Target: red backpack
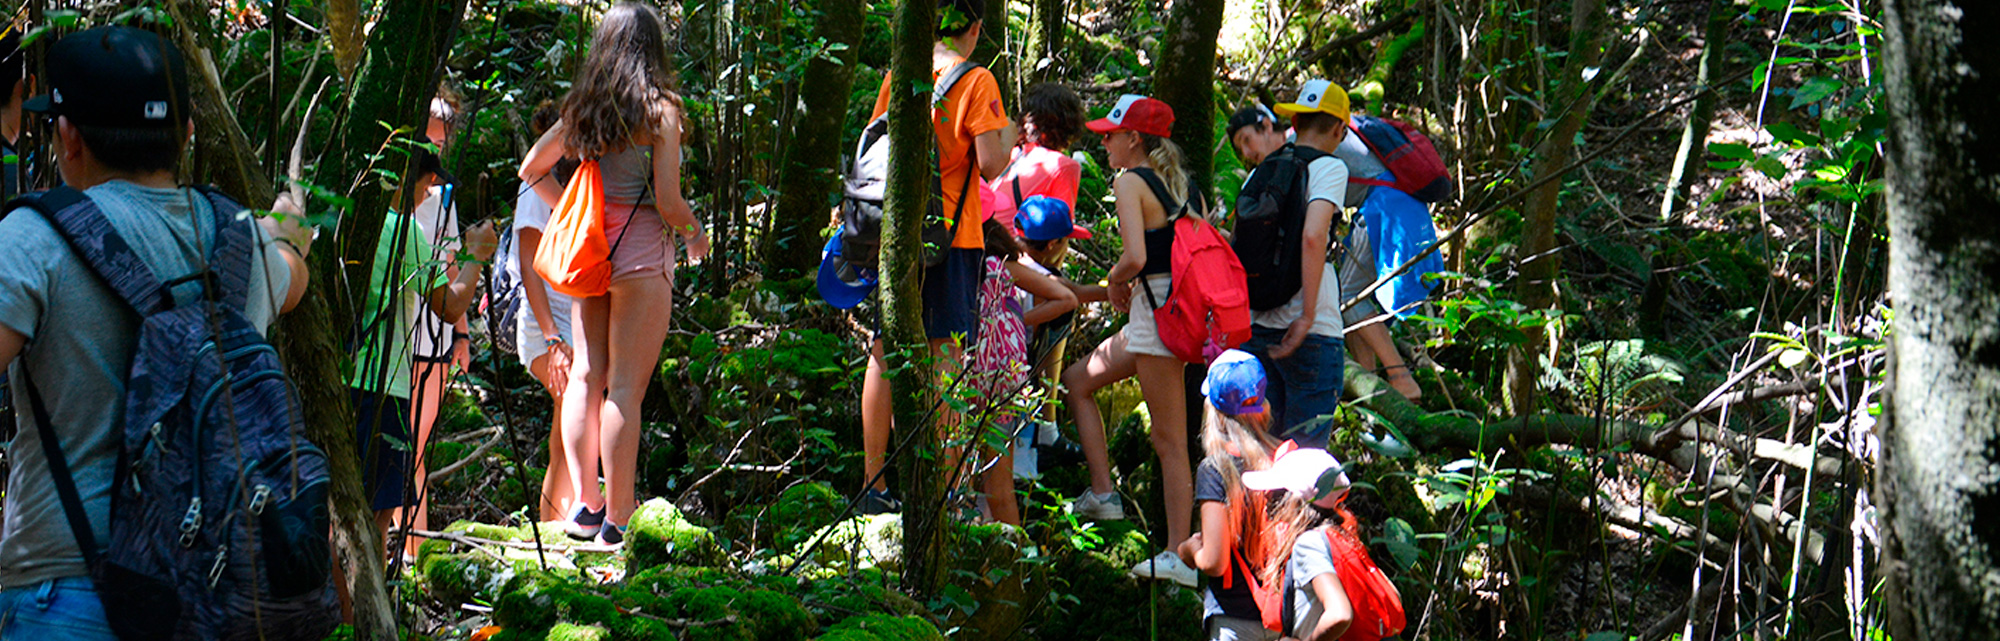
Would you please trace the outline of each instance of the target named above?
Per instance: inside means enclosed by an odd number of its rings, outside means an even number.
[[[1169,209],[1174,232],[1171,261],[1171,282],[1169,294],[1164,304],[1157,300],[1143,281],[1139,283],[1152,307],[1161,340],[1171,353],[1187,363],[1206,363],[1225,350],[1233,348],[1248,340],[1251,334],[1251,319],[1246,273],[1234,250],[1218,231],[1199,215],[1186,215],[1187,203],[1175,203],[1167,189],[1152,171],[1136,171],[1147,183],[1164,207]]]
[[[1337,526],[1325,528],[1332,560],[1353,611],[1353,622],[1340,641],[1375,641],[1397,635],[1405,629],[1407,621],[1398,590],[1373,561],[1366,546],[1350,531]]]
[[[1351,119],[1350,127],[1395,178],[1394,182],[1365,178],[1349,178],[1350,183],[1392,187],[1426,203],[1440,202],[1450,197],[1455,188],[1445,164],[1426,135],[1407,123],[1355,114]]]

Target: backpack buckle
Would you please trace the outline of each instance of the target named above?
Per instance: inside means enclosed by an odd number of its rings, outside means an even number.
[[[211,568],[208,574],[208,586],[212,591],[218,583],[223,570],[226,566],[228,548],[226,544],[219,548]]]
[[[260,515],[268,502],[271,492],[271,488],[267,485],[260,484],[256,487],[248,509],[252,515]]]
[[[185,548],[192,547],[197,533],[200,529],[202,520],[201,507],[201,501],[200,497],[195,497],[191,502],[179,528],[181,533],[180,544]]]
[[[162,288],[170,293],[177,286],[191,282],[198,283],[201,289],[201,300],[212,302],[219,302],[221,298],[220,284],[216,272],[211,268],[191,273],[162,283]]]

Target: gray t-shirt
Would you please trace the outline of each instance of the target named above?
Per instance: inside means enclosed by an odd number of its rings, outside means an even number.
[[[1331,153],[1345,164],[1352,178],[1374,179],[1386,172],[1386,168],[1370,150],[1359,134],[1350,129],[1345,136]],[[1352,210],[1359,208],[1366,199],[1372,190],[1372,186],[1351,182],[1347,184],[1345,196],[1345,208]]]
[[[1323,605],[1311,587],[1312,580],[1323,574],[1338,574],[1332,562],[1327,536],[1324,528],[1317,528],[1300,535],[1294,545],[1287,567],[1287,572],[1295,616],[1292,638],[1304,638],[1317,626],[1318,620],[1324,611]]]
[[[119,447],[116,427],[123,421],[125,385],[138,340],[139,316],[77,256],[41,214],[20,208],[0,219],[0,235],[11,247],[0,255],[0,323],[28,338],[27,347],[8,370],[17,406],[18,435],[8,449],[13,460],[4,503],[4,525],[0,532],[0,589],[10,589],[58,578],[88,575],[50,474],[22,380],[31,375],[46,401],[48,415],[61,420],[54,428],[100,545],[108,541],[108,511],[112,470]],[[86,190],[112,225],[162,281],[193,273],[188,256],[204,257],[214,238],[213,213],[205,197],[189,189],[153,189],[113,180]],[[291,270],[260,226],[253,258],[246,318],[260,328],[267,327],[282,305]],[[176,299],[188,303],[199,294],[199,286],[191,283],[174,289]]]

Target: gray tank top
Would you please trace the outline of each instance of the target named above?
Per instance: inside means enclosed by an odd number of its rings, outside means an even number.
[[[655,195],[649,185],[652,174],[652,166],[650,156],[650,146],[628,146],[623,150],[608,154],[598,160],[607,204],[626,204],[651,205],[655,203]]]

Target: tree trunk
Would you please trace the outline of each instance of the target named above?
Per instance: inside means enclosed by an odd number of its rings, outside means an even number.
[[[811,273],[818,260],[818,231],[826,226],[831,198],[839,188],[842,137],[865,7],[859,0],[819,0],[819,12],[813,35],[813,39],[849,47],[808,62],[800,87],[799,109],[793,117],[790,139],[784,148],[773,229],[766,239],[764,253],[766,270],[780,279],[794,278]]]
[[[928,214],[931,184],[939,168],[933,158],[934,138],[930,104],[931,54],[935,42],[936,6],[929,0],[903,0],[897,10],[890,72],[892,83],[888,114],[891,155],[882,235],[880,297],[885,353],[890,367],[897,441],[908,440],[897,458],[904,497],[904,587],[922,602],[943,583],[945,563],[942,474],[937,465],[941,442],[925,411],[934,399],[932,369],[921,323],[922,229]]]
[[[332,468],[332,494],[335,546],[345,558],[358,639],[398,639],[395,603],[388,598],[384,578],[384,545],[374,527],[369,502],[363,492],[353,431],[355,418],[344,373],[343,335],[358,322],[358,301],[363,299],[390,194],[369,177],[370,156],[381,149],[388,135],[381,122],[406,131],[420,131],[447,52],[465,8],[465,1],[389,0],[383,9],[383,19],[367,42],[367,54],[347,93],[351,99],[313,178],[316,183],[338,192],[348,192],[355,200],[336,228],[323,235],[312,256],[312,289],[298,307],[284,318],[279,345],[306,407],[308,438],[327,452]],[[393,170],[406,175],[407,164],[399,161]]]
[[[1174,3],[1166,25],[1166,33],[1155,61],[1155,70],[1152,78],[1153,96],[1169,105],[1175,116],[1172,139],[1184,152],[1187,170],[1202,194],[1210,194],[1212,161],[1215,143],[1213,98],[1217,41],[1225,9],[1225,0],[1181,0]]]
[[[166,6],[176,25],[172,35],[187,60],[192,84],[190,91],[196,119],[193,182],[212,184],[247,206],[254,208],[268,207],[276,194],[265,167],[260,166],[222,87],[212,54],[197,29],[206,24],[205,9],[191,4],[190,0],[176,0]]]
[[[1699,96],[1691,109],[1661,201],[1660,214],[1663,219],[1670,217],[1685,199],[1684,188],[1705,152],[1705,139],[1709,131],[1718,93],[1710,92]],[[1704,36],[1703,46],[1698,61],[1697,84],[1704,87],[1715,78],[1715,67],[1726,43],[1731,19],[1737,13],[1730,0],[1711,0]]]
[[[1605,11],[1602,0],[1577,0],[1573,5],[1569,53],[1553,91],[1554,99],[1547,101],[1550,109],[1567,111],[1547,114],[1562,117],[1536,150],[1533,167],[1536,179],[1561,170],[1575,161],[1575,138],[1584,125],[1593,106],[1591,83],[1583,78],[1585,70],[1597,68],[1602,57],[1600,43]],[[1563,181],[1554,179],[1530,193],[1525,204],[1520,272],[1516,286],[1517,300],[1532,311],[1557,305],[1553,284],[1559,273],[1559,256],[1555,251],[1556,214]],[[1539,374],[1539,358],[1547,338],[1545,329],[1528,329],[1526,341],[1510,351],[1506,370],[1507,402],[1511,413],[1518,416],[1534,413],[1533,394]]]
[[[1993,187],[2000,178],[2000,122],[1991,117],[1994,96],[2000,93],[2000,50],[1975,45],[1975,40],[2000,26],[2000,5],[1942,0],[1891,0],[1886,3],[1886,88],[1891,112],[1888,205],[1890,244],[1889,287],[1894,299],[1890,396],[1877,492],[1883,510],[1890,630],[1896,639],[2000,639],[2000,331],[2000,195]]]
[[[1031,83],[1053,81],[1061,77],[1065,69],[1063,45],[1067,22],[1067,0],[1033,0],[1034,29],[1031,33],[1032,39],[1027,48],[1028,54],[1022,59],[1026,67],[1022,71]]]
[[[1001,92],[1003,105],[1017,105],[1017,92],[1014,82],[1016,71],[1014,49],[1011,45],[1011,31],[1008,27],[1007,17],[1009,0],[989,0],[985,5],[985,13],[982,19],[982,33],[970,59],[987,67],[994,77]]]

